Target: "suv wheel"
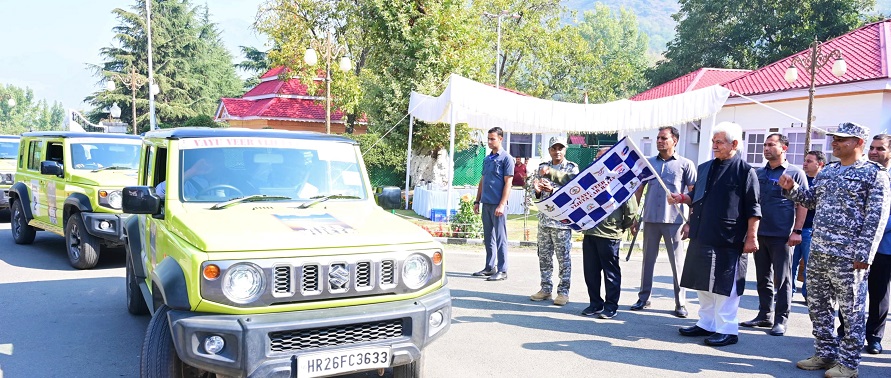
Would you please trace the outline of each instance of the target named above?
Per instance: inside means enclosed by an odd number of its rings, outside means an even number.
[[[28,225],[28,221],[25,214],[21,200],[13,200],[11,204],[11,217],[10,219],[12,235],[16,244],[31,244],[35,238],[36,234],[36,229],[33,227]]]
[[[139,278],[135,275],[134,266],[131,256],[128,250],[126,253],[126,291],[127,307],[129,312],[134,315],[145,315],[149,313],[148,307],[143,297],[139,284]]]
[[[95,267],[98,261],[100,244],[97,238],[87,232],[86,228],[80,213],[75,213],[70,216],[65,228],[65,235],[69,260],[71,265],[78,269],[89,269]]]
[[[393,374],[394,378],[416,378],[421,377],[422,373],[423,361],[423,355],[421,359],[414,361],[411,363],[404,365],[397,366],[393,368]]]
[[[144,378],[174,378],[197,377],[217,377],[217,375],[187,365],[180,360],[174,346],[167,314],[171,310],[167,305],[161,305],[154,314],[147,328],[142,349],[140,364],[140,376]]]

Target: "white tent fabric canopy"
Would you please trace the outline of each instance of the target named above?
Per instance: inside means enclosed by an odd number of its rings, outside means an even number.
[[[676,125],[704,118],[719,111],[729,96],[731,91],[717,85],[654,100],[640,101],[621,100],[599,104],[580,104],[541,99],[509,92],[456,75],[451,74],[447,88],[437,98],[412,91],[409,106],[410,116],[428,123],[467,123],[471,128],[485,130],[497,126],[514,133],[566,132],[583,133],[610,133],[620,131],[637,131]]]
[[[654,100],[638,101],[621,100],[602,104],[580,104],[541,99],[509,92],[456,75],[451,74],[447,88],[438,98],[411,91],[409,106],[410,122],[406,169],[406,194],[409,189],[413,125],[415,118],[428,123],[448,123],[450,127],[450,162],[454,156],[455,123],[465,123],[473,129],[487,130],[497,126],[508,132],[517,133],[571,132],[578,133],[609,133],[621,131],[637,131],[677,125],[707,117],[718,112],[729,97],[731,91],[717,85]],[[446,215],[452,208],[452,184],[454,168],[450,167]]]

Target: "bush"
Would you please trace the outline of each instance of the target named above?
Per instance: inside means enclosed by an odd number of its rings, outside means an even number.
[[[482,231],[483,227],[480,215],[474,213],[473,208],[473,195],[466,194],[460,198],[460,204],[455,216],[450,221],[450,228],[454,236],[465,238],[478,238],[482,237]]]

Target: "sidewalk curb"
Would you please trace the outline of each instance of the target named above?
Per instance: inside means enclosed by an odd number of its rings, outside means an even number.
[[[443,244],[460,245],[466,245],[470,244],[475,245],[483,245],[483,239],[471,238],[433,237],[433,239]],[[537,241],[513,241],[509,240],[507,243],[509,247],[537,247]],[[572,242],[572,248],[577,249],[582,249],[582,242]],[[631,243],[623,240],[620,245],[620,249],[628,248]],[[636,246],[642,249],[642,242],[638,242]]]

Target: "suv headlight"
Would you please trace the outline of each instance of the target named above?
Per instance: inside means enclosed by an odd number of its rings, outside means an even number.
[[[0,172],[0,185],[12,185],[14,182],[14,173],[6,172]]]
[[[122,195],[120,190],[100,190],[98,194],[99,194],[99,204],[102,206],[109,207],[115,209],[121,209],[122,205]]]
[[[253,264],[241,263],[232,266],[225,272],[222,283],[222,289],[224,294],[230,301],[240,304],[246,304],[252,302],[261,296],[264,288],[264,277],[261,269]]]
[[[411,289],[416,289],[425,285],[428,281],[431,275],[431,266],[427,257],[419,254],[412,254],[403,263],[402,275],[403,283]]]

